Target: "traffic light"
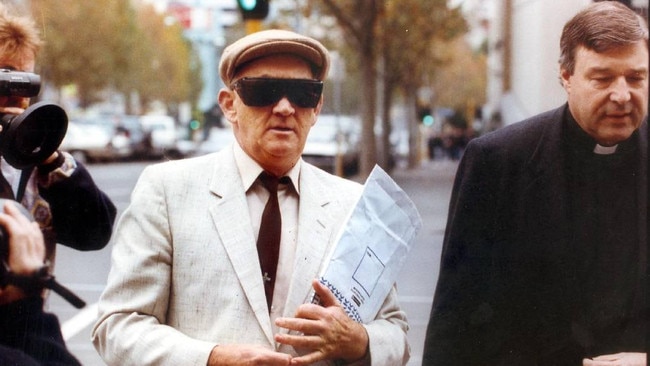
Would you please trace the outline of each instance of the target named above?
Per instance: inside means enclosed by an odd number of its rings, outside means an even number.
[[[269,0],[237,0],[240,11],[244,20],[260,20],[266,18],[269,12]]]
[[[425,126],[429,126],[433,125],[434,122],[434,118],[430,107],[422,107],[422,106],[417,109],[418,118]]]

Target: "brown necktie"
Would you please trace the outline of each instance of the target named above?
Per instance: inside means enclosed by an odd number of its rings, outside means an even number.
[[[281,217],[278,200],[277,190],[279,182],[288,183],[289,177],[278,178],[266,172],[260,174],[259,178],[263,185],[268,190],[270,195],[263,212],[258,236],[257,245],[258,254],[262,272],[268,308],[270,312],[273,297],[273,293],[276,276],[276,272],[279,255],[281,232]]]

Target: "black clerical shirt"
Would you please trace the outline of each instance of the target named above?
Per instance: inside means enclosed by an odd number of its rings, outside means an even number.
[[[581,263],[576,263],[574,283],[576,290],[575,297],[571,299],[574,310],[571,327],[574,338],[592,356],[622,352],[642,351],[645,337],[645,321],[641,316],[643,289],[640,269],[639,206],[640,162],[638,150],[638,130],[627,140],[620,143],[612,154],[595,154],[596,142],[578,126],[570,116],[566,121],[565,147],[567,162],[573,249],[580,254]]]

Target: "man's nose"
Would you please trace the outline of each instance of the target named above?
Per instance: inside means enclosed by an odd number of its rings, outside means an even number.
[[[295,108],[294,107],[285,95],[274,105],[273,111],[274,109],[274,113],[278,113],[282,115],[289,115],[295,112]]]
[[[624,103],[628,102],[631,98],[630,86],[628,84],[626,78],[618,78],[615,82],[612,89],[610,93],[610,99],[617,103]]]

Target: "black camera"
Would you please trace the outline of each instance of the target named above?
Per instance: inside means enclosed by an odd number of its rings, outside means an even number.
[[[45,102],[39,102],[30,106],[21,115],[0,114],[0,152],[9,164],[19,169],[25,169],[40,164],[57,150],[66,134],[68,122],[67,114],[61,107],[53,103]],[[40,76],[36,74],[5,69],[0,69],[0,96],[17,97],[30,97],[38,95],[40,91]]]
[[[33,73],[16,71],[7,69],[0,69],[0,96],[30,97],[37,96],[40,91],[41,84],[39,75]]]
[[[0,225],[0,289],[8,285],[12,285],[20,288],[28,294],[38,293],[45,289],[51,289],[77,308],[81,308],[85,306],[85,302],[71,291],[57,282],[54,277],[49,271],[49,266],[44,266],[34,274],[26,276],[14,274],[8,264],[9,248],[9,238],[6,229]],[[4,207],[7,202],[12,202],[14,206],[18,208],[21,213],[31,221],[35,220],[28,210],[17,201],[6,199],[0,199],[0,212],[4,212]]]

